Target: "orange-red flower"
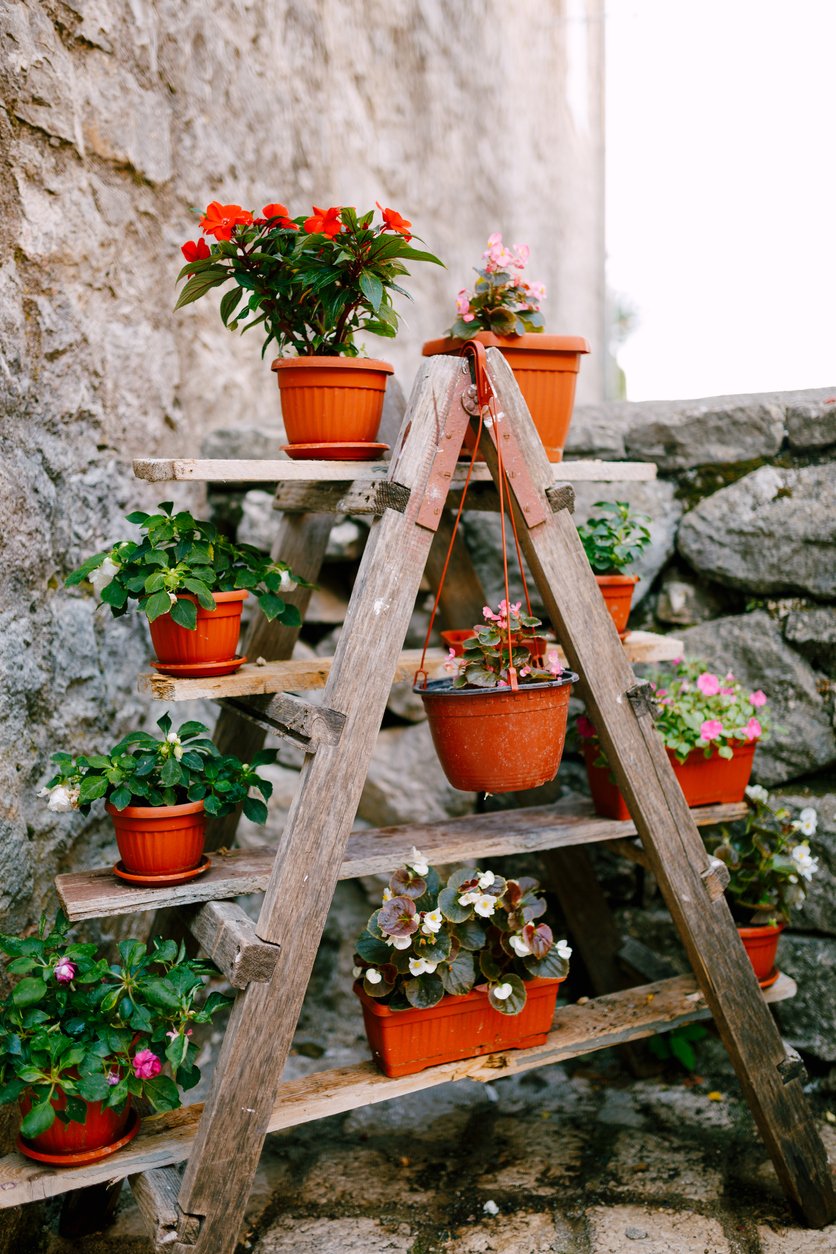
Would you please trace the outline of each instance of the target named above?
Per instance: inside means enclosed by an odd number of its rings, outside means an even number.
[[[298,229],[297,225],[288,215],[288,211],[287,207],[279,203],[274,203],[264,206],[262,211],[264,219],[270,220],[274,219],[277,221],[270,221],[271,226],[280,226],[294,230]]]
[[[385,208],[376,202],[378,208],[383,216],[384,224],[382,228],[384,231],[389,230],[401,234],[407,242],[412,239],[412,235],[409,229],[411,226],[411,221],[404,218],[396,211],[390,208]]]
[[[313,205],[313,215],[304,222],[304,231],[309,234],[322,234],[333,240],[340,232],[343,225],[340,218],[341,207],[332,207],[326,210]]]
[[[188,241],[181,246],[182,253],[188,263],[193,263],[210,257],[210,249],[203,238],[196,241]]]
[[[205,214],[200,220],[199,224],[204,233],[212,235],[218,240],[229,240],[235,227],[239,225],[250,225],[253,220],[253,214],[238,205],[223,205],[219,202],[215,201],[208,206]]]

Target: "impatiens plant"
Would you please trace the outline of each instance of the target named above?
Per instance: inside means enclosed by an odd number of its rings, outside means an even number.
[[[297,627],[302,622],[298,609],[284,600],[281,594],[293,591],[302,580],[282,561],[273,561],[268,554],[253,546],[233,543],[212,524],[197,520],[187,511],[174,512],[172,502],[163,502],[154,515],[137,510],[125,519],[139,527],[142,537],[140,541],[124,540],[88,558],[65,580],[68,587],[88,581],[116,618],[126,613],[133,600],[151,623],[166,613],[180,626],[194,631],[197,621],[197,604],[207,611],[216,608],[213,593],[245,589],[255,596],[266,619]]]
[[[529,332],[543,332],[544,320],[539,306],[546,294],[545,286],[540,282],[530,283],[522,277],[531,252],[528,245],[521,244],[510,247],[504,246],[501,233],[493,233],[488,240],[488,247],[482,255],[482,267],[476,269],[477,279],[472,289],[461,289],[456,300],[456,318],[448,334],[467,339],[480,330],[499,335],[519,335]]]
[[[818,859],[812,856],[808,838],[816,834],[818,812],[812,807],[796,808],[775,803],[763,787],[754,784],[746,789],[748,812],[744,818],[708,831],[704,839],[710,852],[725,863],[731,875],[726,891],[738,921],[758,925],[788,921],[790,912],[802,905],[806,895],[806,887],[818,870]]]
[[[537,617],[521,613],[521,601],[510,605],[503,598],[496,612],[486,605],[483,609],[485,623],[474,627],[474,635],[463,642],[463,656],[458,658],[451,647],[445,667],[454,676],[453,688],[500,688],[509,686],[509,664],[514,667],[518,681],[525,685],[556,680],[564,673],[556,650],[547,651],[548,637],[537,633],[542,624]]]
[[[650,542],[651,538],[647,525],[650,520],[646,515],[633,511],[628,503],[622,501],[614,502],[598,501],[593,507],[598,513],[577,529],[588,560],[595,574],[621,574],[638,558]]]
[[[155,1110],[172,1110],[180,1105],[179,1089],[191,1089],[201,1077],[195,1062],[197,1048],[192,1039],[194,1025],[206,1023],[230,1000],[216,991],[205,995],[206,978],[217,970],[211,964],[187,958],[184,947],[171,940],[153,942],[150,948],[137,939],[120,941],[117,961],[110,962],[95,945],[70,940],[67,920],[60,912],[51,930],[43,917],[37,934],[26,938],[0,934],[0,950],[11,958],[7,972],[18,979],[0,1006],[0,1100],[4,1104],[24,1097],[30,1106],[20,1126],[23,1136],[31,1139],[47,1131],[58,1117],[62,1122],[85,1122],[87,1102],[102,1102],[106,1108],[122,1109],[129,1098],[146,1099]],[[51,1102],[63,1093],[67,1104],[57,1112]]]
[[[433,1007],[445,994],[462,997],[478,985],[486,985],[490,1006],[506,1015],[518,1014],[526,1003],[526,982],[536,977],[565,978],[571,951],[565,940],[555,941],[549,925],[537,921],[546,912],[546,902],[537,894],[538,881],[528,878],[510,879],[473,867],[454,872],[445,884],[416,848],[409,863],[395,871],[383,895],[383,904],[373,914],[356,944],[355,973],[365,992],[394,1010]]]
[[[706,758],[717,752],[722,759],[731,759],[734,745],[758,740],[769,735],[769,719],[764,709],[768,697],[759,689],[752,691],[728,672],[723,677],[709,670],[705,662],[678,659],[669,664],[671,668],[657,674],[652,681],[658,712],[655,725],[667,748],[674,752],[679,762],[684,762],[694,749],[702,750]],[[578,721],[578,732],[582,739],[597,739],[596,729],[588,718],[581,716]],[[606,759],[601,755],[595,765],[606,765]]]
[[[382,219],[376,223],[374,208],[360,215],[352,207],[313,208],[312,214],[291,217],[286,206],[276,203],[265,205],[260,218],[239,206],[212,202],[199,220],[203,236],[182,246],[186,262],[177,279],[187,279],[174,308],[189,304],[213,289],[229,285],[220,300],[220,320],[232,331],[263,327],[263,357],[271,343],[279,354],[356,356],[361,352],[353,340],[361,332],[394,338],[400,318],[392,303],[392,293],[410,296],[398,281],[409,273],[405,261],[442,264],[436,256],[412,246],[411,222],[392,209],[377,205]]]
[[[258,774],[258,768],[273,763],[278,755],[276,750],[261,750],[245,765],[236,756],[222,755],[209,737],[208,728],[196,721],[187,721],[176,732],[167,713],[156,722],[162,733],[161,737],[142,730],[130,732],[106,753],[74,756],[63,752],[52,755],[58,771],[39,794],[48,797],[48,809],[61,812],[77,809],[88,814],[91,804],[102,797],[119,812],[129,806],[170,806],[203,800],[205,813],[216,818],[228,814],[240,804],[249,820],[263,824],[268,816],[265,801],[272,794],[272,784]],[[261,794],[261,798],[250,795],[253,790]]]

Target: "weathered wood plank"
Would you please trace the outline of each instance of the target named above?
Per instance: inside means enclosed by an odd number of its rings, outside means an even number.
[[[279,483],[275,494],[273,508],[287,513],[330,512],[337,514],[364,515],[380,515],[387,509],[393,509],[403,512],[409,499],[409,490],[388,480],[374,480],[370,482],[360,480],[346,484],[340,481],[319,483],[315,481]]]
[[[267,1131],[277,1131],[365,1105],[402,1096],[443,1083],[465,1079],[489,1081],[659,1033],[711,1016],[692,976],[682,976],[591,1000],[583,1005],[559,1006],[548,1042],[529,1050],[513,1050],[436,1067],[412,1076],[389,1080],[370,1061],[317,1073],[282,1084],[267,1117]],[[172,1112],[146,1117],[136,1139],[114,1156],[85,1167],[59,1169],[38,1165],[15,1152],[0,1158],[0,1209],[57,1196],[70,1190],[163,1169],[188,1159],[193,1150],[198,1123],[204,1107],[197,1103]],[[796,985],[789,977],[783,976],[761,996],[771,1004],[795,995]],[[167,1209],[171,1176],[157,1190],[163,1207]]]
[[[360,462],[268,460],[180,459],[135,459],[132,471],[137,478],[152,482],[181,481],[268,483],[320,483],[335,482],[345,485],[345,491],[362,491],[370,479],[376,482],[390,477],[391,461]],[[648,462],[627,462],[579,459],[552,464],[552,482],[609,482],[648,481],[656,478],[656,466]],[[486,465],[478,464],[474,467],[472,483],[487,482],[491,477]],[[454,488],[464,480],[467,464],[459,463],[451,482]]]
[[[164,1249],[180,1240],[190,1243],[195,1240],[199,1231],[199,1220],[192,1216],[185,1215],[178,1209],[177,1198],[181,1183],[181,1175],[175,1166],[155,1168],[130,1177],[129,1181],[137,1206],[145,1221],[147,1229],[156,1249]]]
[[[254,924],[241,907],[232,902],[212,900],[201,906],[184,907],[180,913],[186,926],[211,960],[215,962],[233,988],[243,989],[251,982],[265,982],[272,978],[279,956],[279,947],[261,940],[257,935]]]
[[[262,704],[236,697],[226,698],[219,702],[223,710],[228,710],[242,719],[255,724],[269,734],[288,739],[310,752],[315,752],[320,744],[338,745],[346,719],[340,712],[307,702],[292,694],[284,693],[273,696],[268,702]]]

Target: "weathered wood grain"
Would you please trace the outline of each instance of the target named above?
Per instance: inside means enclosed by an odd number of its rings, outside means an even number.
[[[356,515],[380,515],[387,509],[393,509],[403,512],[409,499],[409,491],[403,486],[388,480],[381,480],[349,482],[319,482],[313,481],[279,483],[274,498],[274,508],[288,513],[327,512]]]
[[[129,1182],[138,1208],[146,1224],[147,1229],[156,1249],[166,1249],[180,1240],[190,1243],[196,1239],[199,1231],[199,1220],[191,1216],[183,1215],[176,1202],[181,1183],[181,1175],[175,1166],[152,1169],[130,1177]]]
[[[293,694],[283,693],[273,696],[267,703],[258,703],[238,697],[226,698],[219,702],[222,708],[249,722],[254,723],[266,733],[285,738],[302,747],[308,752],[315,752],[321,743],[338,745],[346,718],[341,713],[303,700]]]
[[[220,969],[232,987],[243,990],[250,982],[265,982],[270,980],[275,970],[279,954],[278,946],[262,941],[258,936],[253,922],[240,906],[232,902],[212,900],[203,905],[185,907],[180,912],[183,921],[206,954]]]

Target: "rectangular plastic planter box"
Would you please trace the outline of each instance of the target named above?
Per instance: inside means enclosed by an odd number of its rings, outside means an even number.
[[[733,745],[733,757],[729,759],[720,758],[716,752],[706,759],[701,749],[692,750],[684,763],[680,763],[672,751],[666,750],[688,806],[742,802],[751,774],[757,740]],[[625,821],[631,818],[626,802],[606,766],[594,766],[598,751],[598,744],[585,742],[583,748],[590,788],[596,813],[602,816]]]

